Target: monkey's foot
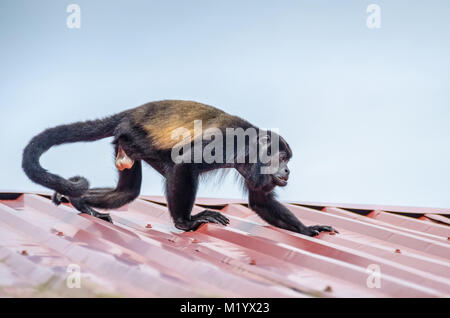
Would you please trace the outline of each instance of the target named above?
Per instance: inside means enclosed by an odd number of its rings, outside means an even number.
[[[60,205],[62,203],[68,203],[70,202],[68,198],[60,193],[54,192],[54,194],[52,196],[52,202],[56,205]]]
[[[104,213],[96,212],[96,213],[92,215],[94,216],[105,221],[110,222],[108,223],[113,223],[112,219],[109,213]]]
[[[176,221],[175,226],[179,229],[186,231],[195,231],[201,225],[205,223],[213,223],[225,225],[225,226],[229,224],[229,219],[222,215],[221,213],[209,210],[205,210],[195,215],[191,215],[191,220],[181,221]]]
[[[122,170],[126,169],[130,169],[134,164],[134,160],[129,157],[128,156],[122,148],[120,145],[118,151],[116,158],[115,164],[118,170],[122,171]]]
[[[85,213],[93,216],[108,222],[113,224],[112,219],[109,213],[102,213],[95,210],[88,206],[85,206],[82,211],[82,213]]]
[[[307,227],[305,232],[301,234],[304,234],[310,236],[315,236],[319,234],[321,232],[331,232],[340,233],[332,227],[330,226],[314,225],[316,226],[311,226]]]

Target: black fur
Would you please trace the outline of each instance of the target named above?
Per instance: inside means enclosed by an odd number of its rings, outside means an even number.
[[[88,121],[75,123],[67,125],[63,125],[48,129],[34,137],[25,148],[23,153],[22,168],[31,180],[46,187],[50,188],[63,195],[74,197],[79,197],[88,190],[89,186],[87,179],[79,176],[67,180],[57,175],[53,174],[42,168],[39,162],[41,155],[53,146],[65,143],[70,143],[84,141],[93,141],[112,136],[116,127],[124,116],[124,112],[101,120]]]
[[[215,122],[225,134],[225,128],[257,128],[238,117],[229,115],[213,107],[193,102],[181,101],[162,101],[147,104],[104,119],[77,123],[50,128],[33,138],[24,150],[22,166],[25,172],[31,180],[56,191],[52,199],[55,204],[59,204],[65,200],[69,201],[78,210],[111,222],[109,214],[97,212],[94,208],[107,209],[117,208],[134,200],[140,193],[142,174],[141,161],[145,161],[166,178],[166,194],[169,210],[177,228],[184,230],[196,230],[201,224],[211,222],[225,225],[230,222],[226,217],[217,212],[206,210],[196,215],[190,215],[194,204],[200,175],[221,168],[235,168],[244,179],[249,196],[249,206],[266,221],[275,226],[307,235],[315,235],[322,231],[332,231],[332,227],[322,226],[306,227],[284,206],[276,200],[273,191],[277,185],[285,185],[289,172],[286,165],[293,154],[289,146],[280,136],[279,151],[282,155],[281,164],[277,173],[273,175],[261,174],[259,169],[264,165],[260,162],[252,163],[238,163],[236,157],[229,163],[185,163],[175,164],[171,157],[171,148],[160,146],[161,138],[170,138],[170,131],[164,131],[174,123],[182,124],[183,117]],[[115,189],[103,188],[89,189],[88,181],[82,177],[73,177],[67,180],[42,168],[39,163],[40,156],[52,146],[66,143],[82,141],[93,141],[114,135],[113,145],[116,155],[120,146],[135,164],[129,169],[119,172],[119,181]],[[247,157],[252,142],[258,143],[259,139],[255,140],[245,139],[244,149],[238,149],[235,141],[234,154],[242,153]],[[223,155],[226,160],[226,143],[223,143]]]

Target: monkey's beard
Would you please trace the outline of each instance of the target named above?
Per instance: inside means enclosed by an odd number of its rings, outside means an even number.
[[[255,176],[257,178],[251,178],[248,183],[250,189],[253,190],[257,191],[270,192],[274,189],[277,184],[277,183],[274,182],[274,179],[272,175],[264,174],[260,174]]]
[[[250,191],[256,191],[271,192],[277,185],[282,187],[287,185],[287,181],[275,176],[271,174],[261,174],[261,164],[242,164],[235,167],[238,171],[244,178],[247,186]]]
[[[281,178],[275,175],[272,175],[273,180],[273,184],[274,183],[278,186],[282,187],[286,186],[288,182],[287,179]]]

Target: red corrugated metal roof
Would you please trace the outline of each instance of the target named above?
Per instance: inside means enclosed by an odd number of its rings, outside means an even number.
[[[339,230],[340,234],[321,233],[318,237],[311,238],[267,225],[240,200],[222,199],[197,199],[194,213],[199,212],[206,207],[222,211],[231,219],[228,227],[208,223],[195,232],[183,232],[174,228],[163,197],[143,196],[123,208],[111,211],[114,225],[84,214],[80,214],[68,204],[54,206],[46,195],[34,194],[0,195],[0,296],[81,296],[220,297],[308,297],[315,296],[340,297],[450,297],[450,243],[449,210],[421,208],[298,202],[286,203],[289,209],[307,225],[320,224],[331,225]],[[68,270],[74,266],[81,269],[81,288],[68,288],[67,282],[74,274]],[[374,268],[380,270],[380,281],[370,271]]]

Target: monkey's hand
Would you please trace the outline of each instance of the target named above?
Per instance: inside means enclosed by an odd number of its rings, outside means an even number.
[[[225,226],[229,224],[229,219],[222,215],[221,213],[209,210],[205,210],[195,215],[191,216],[190,220],[175,221],[175,227],[181,230],[188,231],[195,231],[201,225],[205,223],[213,223],[225,225]]]
[[[255,191],[249,191],[249,205],[253,211],[254,211],[263,219],[270,224],[274,226],[309,236],[315,236],[322,232],[331,232],[340,233],[330,226],[315,225],[313,226],[307,226],[297,219],[293,213],[290,210],[275,199],[273,193],[268,194]]]
[[[319,234],[321,232],[329,232],[340,233],[332,227],[331,226],[313,225],[315,226],[310,226],[305,228],[301,233],[309,236],[315,236]]]

